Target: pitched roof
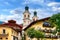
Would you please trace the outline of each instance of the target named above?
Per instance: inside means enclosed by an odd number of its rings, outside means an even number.
[[[40,21],[44,21],[49,19],[51,17],[46,17],[48,18],[39,19],[41,20],[34,21],[25,28],[24,30],[28,29],[30,27],[36,23]]]
[[[8,23],[0,24],[0,28],[1,26],[5,27],[5,26],[15,29],[19,29],[20,32],[22,30],[22,26],[15,23],[17,22],[14,20],[8,20]]]

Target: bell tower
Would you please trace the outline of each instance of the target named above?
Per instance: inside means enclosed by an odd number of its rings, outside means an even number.
[[[29,7],[27,6],[25,6],[25,10],[23,14],[23,26],[24,28],[30,24],[31,23],[30,16]]]
[[[26,18],[29,19],[30,18],[29,7],[27,5],[25,8],[25,12],[23,13],[24,17],[25,20]]]
[[[32,17],[33,21],[34,21],[38,20],[37,13],[38,12],[34,11],[34,16]]]

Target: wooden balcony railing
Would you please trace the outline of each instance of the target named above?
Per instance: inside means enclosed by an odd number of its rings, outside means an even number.
[[[0,36],[8,36],[8,32],[6,35],[6,33],[2,33],[1,35],[0,33]]]

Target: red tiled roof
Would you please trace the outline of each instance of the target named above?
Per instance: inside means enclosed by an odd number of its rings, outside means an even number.
[[[19,27],[21,32],[22,29],[22,26],[15,23],[17,22],[13,20],[8,20],[8,23],[1,24],[0,26],[8,26],[12,28],[14,27],[18,28],[16,27]]]
[[[8,20],[8,23],[16,23],[16,21],[14,20]]]

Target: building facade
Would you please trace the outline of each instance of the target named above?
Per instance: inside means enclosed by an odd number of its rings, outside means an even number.
[[[60,36],[56,33],[57,34],[52,34],[55,32],[56,28],[57,27],[51,26],[51,25],[48,21],[48,19],[51,17],[46,17],[48,18],[44,18],[33,22],[24,29],[25,33],[24,31],[25,36],[25,40],[30,40],[30,37],[28,37],[27,32],[28,29],[30,28],[34,28],[35,30],[39,30],[43,32],[44,34],[44,38],[42,38],[42,40],[60,40],[60,37],[57,36]],[[35,38],[31,39],[34,40],[38,40]],[[41,39],[40,39],[40,40],[41,40]]]
[[[23,29],[24,29],[32,22],[38,20],[37,12],[35,10],[33,14],[35,15],[33,16],[31,21],[30,17],[31,13],[29,11],[29,7],[27,6],[25,6],[25,10],[23,14]]]
[[[13,20],[9,20],[8,23],[0,24],[0,40],[21,40],[21,33],[22,27],[19,25],[15,23],[17,22]]]
[[[25,8],[25,12],[23,14],[23,29],[28,25],[31,23],[30,16],[29,7],[27,5]]]

